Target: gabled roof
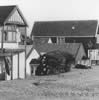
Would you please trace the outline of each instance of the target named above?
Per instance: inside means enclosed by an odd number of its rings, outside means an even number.
[[[76,56],[77,53],[79,49],[82,44],[80,43],[68,43],[64,44],[59,44],[61,45],[57,44],[59,45],[55,44],[56,45],[52,44],[45,44],[33,47],[35,48],[33,49],[36,49],[39,54],[42,53],[40,52],[47,53],[53,51],[58,50],[69,53],[75,56]]]
[[[5,23],[6,25],[7,20],[11,15],[16,8],[20,14],[20,15],[24,21],[26,27],[27,25],[27,23],[19,9],[18,6],[14,5],[9,5],[11,6],[0,6],[0,25],[3,25]]]
[[[5,20],[9,15],[14,8],[16,6],[0,6],[0,24],[3,24]]]
[[[26,57],[27,59],[34,48],[33,45],[27,45],[26,48]]]
[[[70,37],[79,36],[95,36],[96,33],[98,28],[97,29],[98,25],[98,21],[96,20],[80,20],[76,21],[47,21],[49,22],[45,21],[37,22],[34,23],[34,27],[33,27],[31,35],[36,36],[72,36]]]
[[[41,53],[47,53],[53,51],[57,51],[58,50],[64,52],[66,52],[72,55],[76,58],[80,48],[81,46],[84,50],[83,44],[81,43],[68,43],[64,44],[54,44],[56,45],[52,44],[46,44],[35,46],[32,45],[30,49],[29,50],[27,46],[26,53],[27,51],[26,55],[27,53],[26,59],[28,59],[28,58],[31,54],[31,53],[34,49],[38,52],[39,56]],[[86,54],[84,51],[85,55],[86,55]],[[82,53],[83,53],[83,52],[82,51]]]

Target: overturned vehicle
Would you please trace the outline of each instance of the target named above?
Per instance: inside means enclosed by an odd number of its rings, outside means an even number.
[[[57,50],[58,51],[52,51],[42,55],[37,59],[38,64],[39,63],[35,71],[35,74],[38,75],[44,75],[55,74],[65,72],[67,72],[71,70],[71,66],[75,63],[75,59],[74,59],[73,55],[70,54],[66,52],[62,52]],[[29,63],[31,64],[33,60],[32,58],[32,61]],[[33,70],[33,65],[31,69]]]
[[[90,59],[88,57],[84,56],[83,56],[81,60],[81,61],[78,62],[78,64],[76,64],[75,68],[80,69],[88,69],[92,68]]]

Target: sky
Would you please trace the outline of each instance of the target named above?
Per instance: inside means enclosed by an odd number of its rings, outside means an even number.
[[[59,20],[63,21],[61,20],[81,20],[98,19],[99,21],[99,0],[0,0],[0,5],[18,5],[24,16],[29,26],[28,29],[28,35],[30,34],[35,21],[52,21],[56,20],[55,21]]]

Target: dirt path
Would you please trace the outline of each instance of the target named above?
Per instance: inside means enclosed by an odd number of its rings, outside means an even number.
[[[25,80],[17,80],[2,82],[0,84],[0,100],[98,100],[99,98],[99,67],[97,66],[98,67],[93,67],[93,69],[88,69],[84,70],[78,69],[74,69],[70,72],[66,73],[63,73],[59,75],[45,76],[37,76],[28,78]]]

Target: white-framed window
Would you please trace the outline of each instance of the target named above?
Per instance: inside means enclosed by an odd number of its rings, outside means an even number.
[[[11,42],[11,41],[15,42],[16,40],[16,32],[8,32],[7,34],[8,38],[7,36],[7,41]]]
[[[57,40],[59,44],[63,44],[66,43],[65,38],[66,37],[58,37],[58,40]]]
[[[96,38],[96,43],[99,43],[99,33]]]
[[[66,43],[66,38],[64,37],[52,37],[50,38],[52,43],[58,44],[62,44]]]
[[[51,40],[53,44],[56,44],[57,42],[57,37],[51,37]]]
[[[4,41],[7,42],[16,42],[16,26],[12,25],[8,25],[10,26],[5,26],[4,29]]]

